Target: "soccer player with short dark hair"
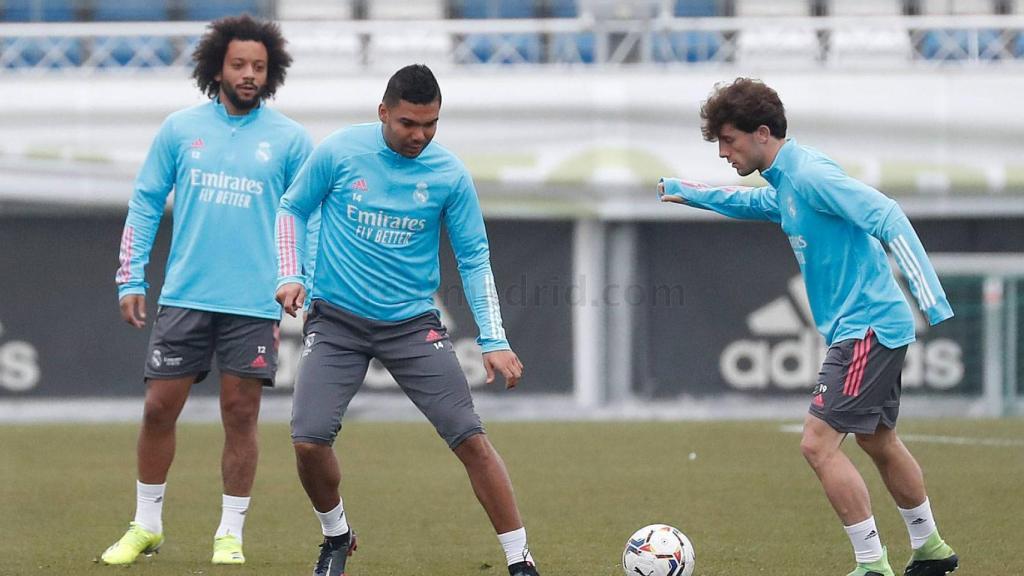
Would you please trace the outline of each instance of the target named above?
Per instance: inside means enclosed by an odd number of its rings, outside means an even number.
[[[758,171],[770,185],[761,188],[715,187],[665,177],[659,185],[659,199],[718,212],[729,217],[777,222],[788,236],[802,272],[814,320],[829,347],[805,421],[801,450],[822,484],[827,497],[845,527],[855,551],[857,567],[849,576],[893,576],[873,518],[865,481],[840,447],[847,434],[854,434],[859,446],[871,457],[905,521],[914,551],[904,573],[908,576],[940,576],[957,569],[958,557],[937,532],[920,467],[894,431],[900,403],[902,369],[907,346],[916,339],[912,312],[890,268],[885,248],[895,257],[923,314],[933,326],[953,316],[953,312],[914,228],[896,202],[873,188],[849,177],[826,155],[786,138],[787,123],[783,104],[775,91],[759,81],[741,78],[729,84],[719,84],[701,109],[703,138],[719,142],[719,153],[742,177]]]
[[[145,325],[145,270],[169,192],[174,189],[172,242],[144,374],[147,385],[143,418],[137,446],[138,471],[136,516],[125,535],[101,555],[106,564],[130,564],[141,554],[154,552],[163,542],[162,511],[167,475],[175,453],[175,425],[193,384],[203,381],[216,354],[220,373],[220,404],[224,430],[222,519],[214,538],[213,564],[243,564],[242,531],[257,464],[257,423],[262,387],[273,384],[277,361],[279,307],[273,298],[276,282],[275,214],[279,201],[313,147],[305,128],[264,104],[282,84],[291,61],[278,25],[244,15],[212,21],[194,52],[194,80],[211,101],[173,113],[163,122],[136,180],[121,241],[120,266],[116,274],[122,319],[139,329]]]
[[[432,300],[440,281],[438,261],[440,230],[445,225],[477,327],[489,383],[499,371],[510,389],[518,383],[524,367],[510,347],[503,329],[484,223],[472,178],[456,156],[434,141],[442,98],[435,76],[425,65],[410,65],[392,75],[378,110],[379,122],[351,126],[328,137],[314,151],[281,202],[277,224],[281,252],[277,300],[293,316],[306,300],[304,262],[306,218],[320,205],[323,213],[311,287],[311,303],[304,329],[305,345],[296,378],[291,429],[300,479],[321,523],[324,539],[314,571],[315,576],[341,576],[355,543],[339,493],[340,473],[333,446],[348,405],[362,383],[372,357],[380,360],[465,466],[473,489],[498,534],[512,576],[537,575],[509,478],[502,460],[491,444],[475,411],[466,378]]]

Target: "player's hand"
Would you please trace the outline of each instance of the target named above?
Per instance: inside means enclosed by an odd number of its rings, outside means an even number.
[[[121,298],[119,304],[121,317],[127,323],[137,328],[144,328],[146,317],[145,304],[145,296],[141,294],[129,294]]]
[[[494,381],[496,372],[500,372],[503,376],[505,380],[507,389],[514,388],[517,384],[523,373],[523,365],[516,354],[510,350],[499,350],[482,354],[487,375],[486,382],[488,385]]]
[[[302,307],[305,301],[306,293],[304,286],[300,283],[294,282],[283,284],[276,292],[276,300],[282,307],[286,313],[293,317],[297,317],[297,313]]]
[[[680,197],[675,195],[666,194],[665,189],[664,182],[658,182],[658,197],[661,202],[665,202],[683,204],[686,202]]]

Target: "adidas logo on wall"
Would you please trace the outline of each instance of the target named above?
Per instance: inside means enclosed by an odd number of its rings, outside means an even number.
[[[797,276],[789,280],[786,293],[765,304],[748,315],[746,325],[753,338],[744,338],[728,344],[723,350],[719,359],[720,374],[727,385],[738,390],[809,390],[817,380],[817,375],[827,349],[814,323],[802,277]],[[926,387],[943,390],[954,388],[963,381],[964,369],[960,344],[948,338],[920,339],[929,326],[915,306],[911,306],[915,316],[915,325],[919,340],[909,346],[903,376],[903,387],[908,388]]]
[[[0,388],[12,392],[26,392],[38,386],[41,376],[37,349],[32,343],[20,340],[8,340],[9,335],[5,333],[5,326],[0,322]]]
[[[788,390],[809,389],[813,384],[825,353],[825,346],[812,321],[806,292],[801,276],[789,280],[787,293],[752,312],[747,318],[747,328],[756,338],[737,340],[728,345],[721,354],[719,363],[721,376],[729,386],[742,390],[768,389],[769,385]]]

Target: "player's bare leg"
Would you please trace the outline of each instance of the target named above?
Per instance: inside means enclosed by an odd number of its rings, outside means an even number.
[[[220,408],[224,434],[224,445],[222,455],[222,474],[223,488],[221,521],[214,535],[214,549],[212,564],[244,565],[245,559],[242,547],[244,523],[250,503],[250,497],[258,461],[258,445],[257,428],[263,381],[253,378],[245,378],[222,372],[221,379]]]
[[[907,525],[914,551],[905,573],[912,576],[941,576],[958,568],[958,558],[953,549],[946,544],[938,533],[927,497],[922,470],[916,460],[899,438],[895,430],[880,425],[874,435],[857,435],[857,443],[873,460],[887,488],[901,512]]]
[[[465,467],[475,494],[488,516],[505,551],[511,576],[534,576],[538,574],[528,547],[525,530],[518,509],[512,485],[503,461],[484,432],[469,437],[455,448],[454,452]]]
[[[144,413],[137,444],[137,464],[138,468],[137,503],[135,518],[124,535],[102,553],[101,559],[105,564],[124,565],[133,563],[141,555],[149,555],[159,550],[164,541],[162,526],[162,506],[167,475],[175,454],[175,433],[177,420],[184,405],[195,375],[172,379],[147,379],[147,388],[144,405]]]
[[[865,483],[862,477],[841,448],[841,444],[846,435],[833,429],[829,424],[814,416],[808,414],[805,419],[801,450],[805,458],[818,477],[823,487],[827,498],[844,524],[848,526],[864,521],[871,516],[870,497]]]
[[[298,473],[302,485],[314,507],[318,511],[325,512],[334,508],[340,503],[339,487],[340,483],[340,467],[332,447],[327,445],[302,442],[294,443]]]
[[[522,527],[522,523],[509,477],[503,461],[488,439],[486,434],[481,433],[469,437],[454,449],[454,453],[464,465],[476,496],[486,512],[497,533],[505,533]]]
[[[821,482],[827,498],[839,517],[854,549],[857,566],[848,576],[894,576],[889,564],[886,550],[882,545],[871,510],[870,497],[863,478],[840,447],[846,435],[812,414],[807,414],[805,419],[801,451]]]
[[[344,575],[348,558],[356,548],[355,534],[348,525],[341,502],[339,490],[340,482],[340,468],[332,446],[306,442],[296,442],[294,446],[298,473],[301,482],[320,520],[324,533],[324,542],[320,546],[320,553],[313,572],[318,576]]]
[[[888,490],[899,507],[906,509],[915,507],[923,503],[926,497],[923,474],[917,462],[896,434],[895,430],[880,425],[874,434],[856,434],[857,444],[872,458]]]
[[[220,404],[225,441],[222,457],[222,472],[224,493],[233,496],[250,496],[258,462],[258,443],[257,428],[263,383],[257,379],[240,377],[228,374],[222,374]]]
[[[176,422],[187,399],[191,386],[195,380],[195,375],[173,379],[148,379],[144,407],[144,412],[137,444],[137,461],[139,481],[146,484],[162,484],[166,482],[167,475],[175,454],[176,442]]]

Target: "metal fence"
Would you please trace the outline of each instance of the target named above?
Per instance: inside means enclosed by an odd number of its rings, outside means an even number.
[[[360,21],[283,22],[299,67],[357,70],[389,67],[414,55],[438,65],[499,67],[518,66],[741,66],[763,68],[870,68],[960,66],[1020,66],[1024,59],[1024,15],[972,16],[841,17],[776,17],[656,18],[625,20],[597,19],[585,16],[571,19],[439,20],[410,23],[378,20]],[[205,22],[109,22],[105,23],[54,23],[0,24],[0,73],[70,73],[135,72],[149,69],[187,66]]]

